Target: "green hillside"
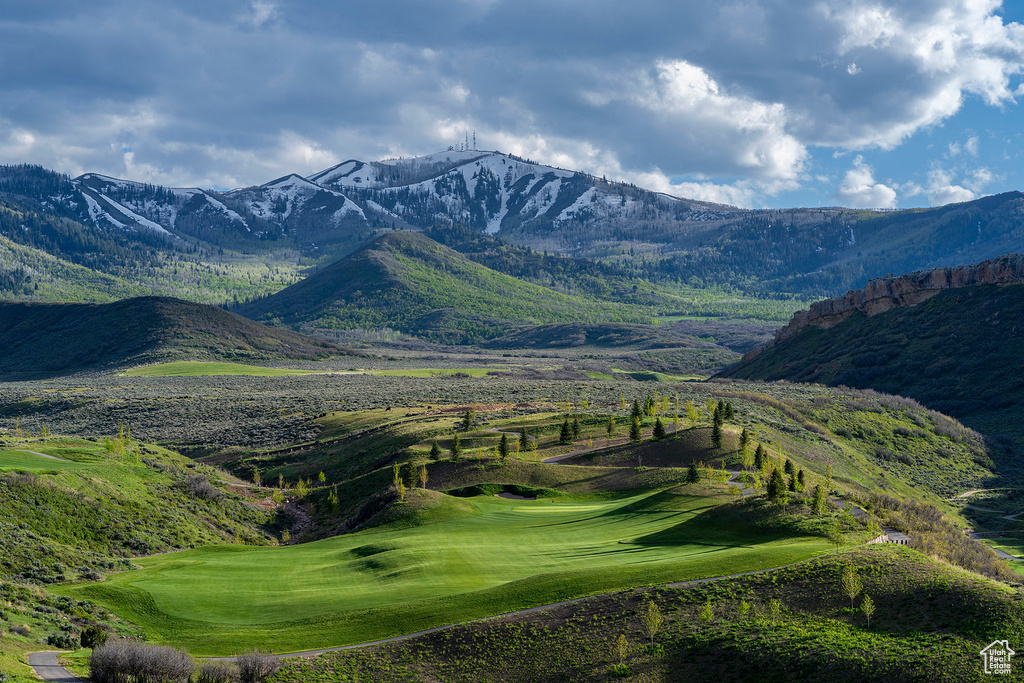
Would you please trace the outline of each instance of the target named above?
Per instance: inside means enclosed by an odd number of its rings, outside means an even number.
[[[104,304],[59,304],[0,302],[0,374],[10,378],[67,374],[83,370],[120,366],[162,359],[211,359],[256,360],[290,358],[312,358],[345,353],[343,349],[327,342],[286,330],[267,327],[216,307],[160,297],[141,297]]]
[[[98,580],[103,574],[132,568],[129,558],[216,543],[269,544],[272,515],[210,483],[224,475],[159,447],[139,444],[127,436],[102,441],[64,437],[36,438],[0,437],[0,556],[0,579],[47,584],[75,579]]]
[[[753,359],[725,371],[722,375],[736,378],[820,383],[872,389],[915,398],[934,410],[956,416],[969,425],[987,433],[1013,433],[1024,416],[1024,386],[1019,381],[1024,355],[1024,285],[998,286],[992,285],[948,290],[914,307],[895,309],[869,318],[858,312],[831,329],[808,327],[789,340],[771,347]]]
[[[238,311],[254,319],[293,327],[339,329],[388,327],[438,341],[462,343],[497,337],[508,332],[510,326],[562,322],[650,322],[651,312],[644,309],[568,295],[502,274],[476,263],[418,233],[401,232],[385,235],[362,249],[270,297],[242,306]]]

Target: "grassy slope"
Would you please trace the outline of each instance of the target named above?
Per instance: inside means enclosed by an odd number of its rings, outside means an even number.
[[[94,600],[131,619],[162,640],[188,646],[199,654],[224,654],[255,646],[281,651],[357,642],[628,586],[719,575],[786,563],[828,550],[826,541],[785,529],[757,528],[746,515],[717,515],[710,510],[725,500],[713,490],[692,486],[615,501],[552,499],[525,502],[486,497],[471,499],[477,514],[417,527],[393,529],[387,527],[298,546],[261,549],[218,547],[138,560],[144,570],[120,575],[100,584],[57,588],[60,593]]]
[[[984,286],[945,291],[917,306],[892,310],[869,318],[858,313],[829,330],[809,327],[793,338],[728,371],[727,375],[740,378],[810,382],[874,389],[888,393],[912,397],[935,409],[961,418],[966,424],[988,433],[1012,433],[1024,416],[1024,390],[1016,378],[1024,352],[1024,339],[1013,330],[1024,329],[1024,285]]]
[[[594,301],[561,293],[493,271],[417,233],[392,233],[376,240],[368,246],[272,296],[241,307],[240,312],[259,320],[270,320],[294,327],[305,325],[334,329],[389,327],[441,341],[460,342],[490,338],[507,333],[509,324],[618,321],[643,322],[650,319],[650,313],[616,303]]]
[[[344,353],[340,347],[290,331],[266,327],[218,308],[169,298],[142,297],[105,304],[47,304],[0,302],[0,347],[6,349],[0,361],[0,372],[12,377],[72,373],[80,370],[136,363],[156,357],[256,359],[309,358]]]
[[[412,680],[432,680],[447,683],[541,683],[621,680],[655,682],[703,680],[785,682],[794,680],[860,682],[927,681],[938,683],[985,680],[978,651],[996,638],[1019,642],[1024,635],[1021,598],[1003,587],[939,563],[902,547],[878,547],[831,555],[772,573],[695,586],[616,593],[539,614],[470,624],[404,642],[288,662],[274,680],[284,682],[402,683]],[[847,562],[855,565],[878,609],[869,629],[860,611],[852,609],[840,590],[840,573]],[[640,617],[645,597],[651,596],[667,619],[651,648]],[[612,644],[621,632],[627,637],[626,677],[618,678],[611,669],[619,661]],[[766,613],[770,600],[780,599],[780,615],[774,622]],[[710,603],[711,619],[705,624],[698,616],[699,610]],[[752,607],[745,616],[740,610],[743,601]]]
[[[201,472],[208,477],[216,476],[210,468],[198,467],[180,456],[158,448],[146,447],[139,460],[125,455],[113,455],[95,441],[65,438],[20,440],[7,437],[0,451],[0,521],[0,576],[45,583],[128,568],[132,557],[208,544],[229,542],[270,543],[270,538],[259,528],[271,522],[268,514],[233,496],[225,495],[219,500],[191,497],[181,484],[188,475]],[[23,449],[45,453],[71,462],[59,462],[26,453]]]

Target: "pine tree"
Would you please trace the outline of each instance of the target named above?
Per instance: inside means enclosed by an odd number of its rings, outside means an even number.
[[[688,469],[687,476],[687,483],[695,483],[699,482],[700,478],[699,472],[697,468],[696,463],[691,462]]]
[[[773,469],[769,481],[767,489],[768,499],[779,504],[784,504],[787,496],[787,490],[786,483],[781,472],[777,469]]]
[[[787,458],[785,462],[784,468],[785,474],[790,475],[794,474],[794,465],[791,460]]]
[[[578,416],[574,416],[571,425],[571,431],[573,440],[579,439],[581,432],[581,427]]]
[[[502,463],[506,461],[509,454],[509,447],[507,435],[508,434],[502,433],[501,438],[499,445],[499,458]]]
[[[741,454],[745,456],[750,442],[750,433],[747,428],[743,428],[740,437],[740,446]]]
[[[452,461],[459,461],[461,457],[461,450],[460,439],[458,434],[454,434],[452,442],[450,448],[450,456]]]
[[[431,460],[436,461],[440,460],[441,454],[441,449],[436,441],[431,445],[430,456]]]
[[[472,406],[468,407],[464,415],[463,422],[463,428],[466,432],[472,427],[475,421],[476,415],[476,406]]]
[[[788,481],[788,490],[791,492],[797,492],[797,483],[795,474],[790,474]]]
[[[566,444],[571,443],[572,439],[571,434],[571,430],[568,418],[567,416],[564,420],[560,430],[560,434],[559,439],[561,443]]]
[[[525,452],[528,448],[529,442],[529,438],[526,427],[522,427],[520,431],[519,440],[520,452]]]
[[[631,417],[639,419],[642,415],[641,407],[638,400],[634,399],[631,412]]]
[[[734,408],[731,402],[727,402],[725,405],[724,417],[726,421],[732,421],[735,415]]]
[[[640,441],[642,437],[642,433],[640,421],[639,417],[634,416],[631,421],[630,434],[630,439],[633,441]]]
[[[715,449],[721,448],[723,436],[722,427],[721,423],[716,420],[713,425],[712,438],[712,444]]]
[[[797,476],[798,490],[803,491],[805,484],[805,475],[803,470],[799,469]]]
[[[615,419],[613,415],[609,415],[606,427],[606,431],[609,438],[615,434],[616,428],[616,424]]]
[[[666,434],[664,426],[659,416],[656,420],[653,430],[653,435],[654,439],[660,440],[665,438]]]
[[[758,443],[757,447],[755,451],[754,466],[755,470],[761,471],[765,468],[766,451],[762,443]]]

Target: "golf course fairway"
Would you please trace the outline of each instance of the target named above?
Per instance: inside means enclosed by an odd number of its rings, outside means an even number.
[[[217,546],[135,560],[142,569],[113,576],[101,583],[56,586],[54,592],[93,601],[142,627],[153,640],[186,647],[195,655],[231,655],[256,646],[265,651],[287,652],[363,642],[592,594],[638,586],[731,574],[787,564],[828,550],[825,539],[759,530],[749,525],[740,514],[721,513],[713,508],[734,499],[726,495],[688,496],[686,487],[679,488],[611,501],[561,498],[524,501],[487,497],[460,499],[468,511],[465,517],[406,529],[370,530],[306,544],[279,547]]]

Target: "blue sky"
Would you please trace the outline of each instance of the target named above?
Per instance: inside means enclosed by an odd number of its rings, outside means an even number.
[[[420,155],[443,149],[474,129],[481,149],[497,149],[683,196],[753,207],[823,206],[904,207],[935,205],[1023,188],[1021,103],[1024,98],[1024,3],[989,0],[725,0],[721,2],[574,0],[415,0],[366,3],[265,0],[180,1],[98,0],[88,3],[6,0],[0,20],[0,163],[36,163],[74,175],[89,171],[166,185],[226,188],[258,184],[291,172],[308,174],[344,160]]]

